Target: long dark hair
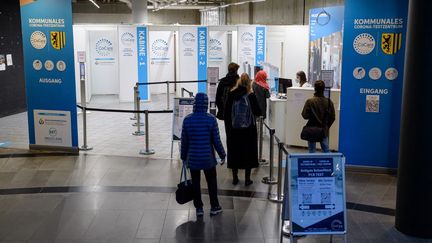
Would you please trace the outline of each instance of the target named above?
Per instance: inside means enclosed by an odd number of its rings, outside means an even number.
[[[300,77],[300,84],[301,86],[308,81],[306,79],[306,75],[303,71],[299,71],[295,74]]]

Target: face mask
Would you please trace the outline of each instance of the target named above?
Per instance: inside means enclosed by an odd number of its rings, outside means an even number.
[[[296,78],[295,82],[298,83],[300,83],[300,79],[298,78]]]

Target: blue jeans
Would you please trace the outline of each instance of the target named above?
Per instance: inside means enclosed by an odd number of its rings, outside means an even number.
[[[324,153],[328,153],[330,152],[329,147],[329,140],[327,136],[326,139],[325,137],[321,143],[320,141],[320,144],[321,148]],[[316,142],[308,142],[308,145],[309,153],[315,153],[316,151]]]

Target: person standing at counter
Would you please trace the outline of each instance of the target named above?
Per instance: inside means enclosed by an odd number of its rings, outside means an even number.
[[[228,65],[228,73],[225,77],[221,79],[218,85],[216,95],[216,105],[218,110],[216,116],[219,120],[224,120],[224,112],[228,95],[228,94],[232,88],[236,85],[237,81],[239,77],[238,73],[239,65],[233,62]]]
[[[302,117],[308,121],[301,134],[301,138],[308,141],[308,148],[310,153],[316,153],[316,142],[320,142],[321,147],[322,151],[326,153],[330,152],[329,147],[329,130],[335,120],[335,111],[333,102],[328,98],[324,97],[325,83],[321,80],[316,81],[314,86],[315,92],[314,97],[307,100],[304,106],[302,113]]]
[[[261,111],[261,115],[264,119],[266,118],[267,106],[267,99],[270,98],[270,91],[269,93],[270,88],[266,80],[267,80],[267,74],[265,71],[261,70],[256,74],[254,83],[253,84],[253,92],[254,92],[258,102]]]
[[[301,87],[308,88],[313,87],[307,82],[306,78],[306,74],[302,71],[298,71],[296,74],[296,83],[299,83],[300,88]]]
[[[232,169],[233,177],[232,185],[237,185],[239,181],[238,174],[238,169],[245,169],[245,186],[250,186],[253,182],[250,177],[252,168],[258,168],[258,145],[257,136],[256,117],[262,114],[256,97],[252,89],[252,82],[247,74],[243,73],[238,81],[236,86],[228,93],[228,98],[226,104],[224,118],[227,135],[227,148],[228,168]]]

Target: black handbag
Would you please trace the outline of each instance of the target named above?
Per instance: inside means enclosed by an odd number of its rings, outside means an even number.
[[[322,142],[325,136],[324,130],[322,127],[312,126],[304,126],[301,133],[301,139],[304,140],[311,142]]]
[[[180,182],[177,186],[176,195],[176,199],[177,203],[182,204],[188,203],[189,201],[193,200],[193,192],[192,181],[191,179],[187,180],[187,171],[186,166],[187,165],[183,164],[180,178]]]

